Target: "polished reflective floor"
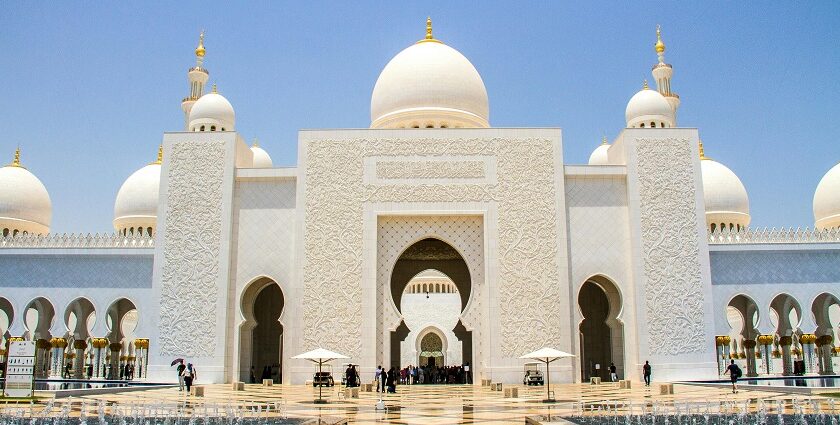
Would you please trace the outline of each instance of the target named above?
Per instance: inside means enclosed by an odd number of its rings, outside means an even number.
[[[346,418],[350,423],[365,424],[383,423],[396,424],[457,424],[462,423],[483,424],[524,423],[525,417],[536,415],[567,416],[587,412],[598,414],[607,413],[619,406],[638,410],[655,406],[659,410],[693,408],[701,412],[704,408],[739,409],[746,405],[757,409],[760,404],[775,405],[779,403],[789,406],[793,399],[803,397],[778,392],[741,389],[736,395],[726,388],[689,385],[674,385],[674,395],[660,395],[658,386],[645,387],[640,383],[633,383],[633,389],[619,389],[617,384],[608,383],[599,385],[570,384],[551,386],[555,392],[556,404],[546,404],[541,401],[545,396],[545,388],[516,386],[520,392],[516,398],[505,397],[504,392],[492,391],[489,387],[429,385],[399,386],[396,393],[383,396],[386,410],[376,410],[378,394],[361,392],[358,398],[345,399],[338,388],[323,389],[327,404],[314,404],[318,390],[306,385],[264,387],[260,385],[246,385],[245,391],[234,391],[230,385],[207,385],[203,397],[187,395],[176,388],[163,388],[117,394],[84,396],[75,403],[87,403],[92,409],[101,399],[109,405],[117,402],[120,406],[181,404],[198,413],[238,406],[253,409],[259,406],[282,406],[270,413],[295,418]],[[807,403],[818,402],[824,410],[834,406],[834,402],[827,398],[808,396]]]

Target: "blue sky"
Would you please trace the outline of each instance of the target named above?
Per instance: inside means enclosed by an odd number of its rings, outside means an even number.
[[[369,125],[369,99],[376,77],[391,57],[423,36],[426,15],[433,17],[435,36],[465,54],[481,73],[489,94],[492,126],[562,127],[567,163],[584,163],[603,135],[614,138],[623,127],[626,102],[650,76],[656,23],[662,24],[667,60],[676,69],[672,87],[682,98],[678,125],[699,128],[708,155],[730,167],[741,177],[750,195],[753,226],[813,226],[812,196],[820,177],[840,160],[840,5],[836,2],[612,2],[462,2],[458,1],[386,2],[180,2],[48,2],[7,2],[0,17],[0,120],[5,134],[0,140],[0,162],[10,162],[16,145],[21,145],[24,164],[42,180],[53,198],[53,232],[112,232],[114,196],[127,176],[154,159],[164,131],[178,131],[184,128],[180,100],[189,93],[185,71],[194,64],[193,52],[200,29],[207,29],[205,67],[237,111],[237,129],[247,140],[258,137],[277,165],[296,165],[297,130],[308,128],[363,128]]]

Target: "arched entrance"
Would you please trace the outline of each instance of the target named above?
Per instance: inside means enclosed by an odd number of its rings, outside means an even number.
[[[623,379],[625,372],[624,355],[623,324],[619,319],[622,304],[620,293],[616,285],[606,277],[598,275],[590,278],[581,286],[578,296],[578,305],[583,318],[579,326],[581,354],[581,376],[583,381],[587,381],[592,377],[599,377],[605,381],[610,379],[609,368],[611,363],[615,364],[617,373],[619,379]]]
[[[834,345],[836,338],[834,324],[840,324],[840,301],[835,295],[828,293],[822,293],[816,297],[812,305],[812,312],[814,316],[817,327],[815,334],[817,336],[816,347],[816,352],[818,360],[819,372],[824,375],[830,375],[834,373],[833,357]]]
[[[429,330],[418,336],[418,340],[419,366],[442,366],[446,364],[444,355],[445,349],[443,341],[440,334],[433,330]]]
[[[770,304],[770,313],[771,323],[775,326],[782,350],[783,370],[783,375],[791,375],[800,370],[806,368],[803,349],[799,341],[799,336],[802,332],[799,328],[802,316],[802,310],[797,300],[788,294],[782,293],[773,298]]]
[[[106,370],[104,375],[109,379],[124,379],[126,375],[126,366],[130,364],[136,367],[136,358],[130,358],[133,342],[136,337],[135,332],[139,318],[136,306],[133,302],[125,298],[120,298],[110,305],[106,313],[106,326],[109,331],[107,337],[109,341]]]
[[[395,330],[390,332],[390,351],[391,367],[404,367],[408,365],[402,351],[402,346],[412,332],[416,333],[418,329],[409,329],[403,315],[403,297],[415,297],[419,294],[431,303],[433,309],[441,304],[434,301],[444,301],[455,296],[456,319],[445,333],[449,334],[460,343],[460,358],[446,358],[442,355],[434,360],[437,366],[445,366],[436,362],[445,360],[450,365],[472,364],[472,333],[465,328],[460,317],[470,299],[472,284],[469,268],[461,254],[451,245],[439,239],[433,238],[425,238],[407,247],[397,259],[392,270],[390,282],[390,292],[393,303],[400,315],[400,324]],[[417,283],[416,279],[430,278],[428,282]],[[445,346],[445,337],[437,336],[442,339],[441,345]],[[432,271],[436,276],[424,276]]]
[[[757,372],[755,355],[756,339],[759,334],[757,329],[759,318],[759,308],[753,299],[743,294],[739,294],[732,298],[727,305],[726,309],[728,322],[731,330],[729,335],[733,345],[731,351],[731,359],[719,358],[718,363],[719,370],[722,374],[728,365],[730,360],[743,359],[743,363],[739,362],[749,376],[755,376]]]
[[[240,380],[244,382],[250,382],[252,371],[257,383],[264,379],[270,379],[278,383],[282,382],[283,372],[283,327],[280,318],[283,312],[285,300],[280,285],[268,278],[261,278],[249,285],[242,297],[242,310],[245,321],[240,328]]]

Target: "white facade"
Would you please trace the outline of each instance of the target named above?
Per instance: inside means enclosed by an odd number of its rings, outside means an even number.
[[[750,230],[747,192],[729,169],[720,194],[701,163],[699,130],[675,127],[677,100],[670,91],[671,66],[654,71],[660,91],[644,89],[627,106],[626,126],[610,144],[603,144],[589,165],[566,164],[560,128],[489,128],[489,109],[482,81],[465,57],[431,37],[430,26],[426,39],[402,52],[387,66],[373,92],[371,129],[300,131],[297,167],[273,168],[265,150],[249,147],[234,130],[234,108],[216,92],[196,98],[195,88],[207,81],[203,68],[191,91],[186,131],[164,133],[162,155],[140,185],[118,197],[117,213],[139,204],[146,220],[136,227],[154,229],[131,235],[122,221],[114,220],[119,235],[103,237],[17,236],[1,240],[0,308],[8,318],[4,336],[44,340],[40,350],[50,356],[70,342],[83,359],[89,347],[106,345],[112,353],[96,352],[97,363],[143,361],[150,380],[173,381],[171,360],[182,356],[200,368],[203,383],[247,380],[250,368],[273,367],[283,383],[301,383],[311,378],[312,366],[291,356],[320,346],[349,356],[368,381],[377,366],[420,364],[424,336],[435,333],[446,365],[470,363],[474,381],[485,378],[512,383],[522,381],[523,354],[548,346],[578,355],[552,367],[552,382],[579,382],[614,361],[623,377],[640,379],[641,365],[650,360],[657,380],[713,379],[734,346],[778,346],[788,362],[795,347],[811,361],[808,371],[830,373],[834,331],[828,311],[836,305],[840,273],[840,236],[837,231],[775,233]],[[726,315],[731,306],[760,319],[738,331],[743,341],[720,341],[733,333]],[[712,229],[709,213],[738,212],[741,226]],[[417,59],[441,58],[441,67],[401,80]],[[139,321],[131,340],[115,330],[128,310],[136,309]],[[786,317],[795,303],[801,321],[771,325],[769,310]],[[434,71],[454,75],[432,90],[424,78]],[[32,307],[39,311],[37,329],[28,329],[23,318]],[[401,81],[411,82],[401,97],[390,96]],[[77,324],[93,312],[97,316],[89,327]],[[55,375],[60,362],[43,369]],[[157,194],[156,207],[148,203],[149,194]]]

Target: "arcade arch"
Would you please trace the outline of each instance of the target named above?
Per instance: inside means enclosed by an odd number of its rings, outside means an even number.
[[[757,328],[760,318],[758,305],[752,298],[743,294],[738,294],[732,298],[726,306],[727,320],[731,329],[730,333],[731,341],[730,352],[734,353],[733,358],[743,358],[746,362],[745,367],[747,375],[752,376],[756,375],[755,349],[756,345],[756,339],[760,333]],[[724,358],[718,358],[719,370],[724,370],[728,361]]]
[[[108,329],[107,338],[109,342],[108,351],[106,358],[108,365],[107,370],[104,375],[109,379],[120,379],[124,376],[128,358],[132,353],[132,343],[135,338],[134,332],[136,329],[139,316],[136,306],[132,301],[126,298],[120,298],[112,303],[106,312],[106,325]]]
[[[8,341],[9,337],[9,330],[15,317],[14,316],[14,309],[12,303],[7,299],[3,297],[0,297],[0,339],[4,343],[3,346],[5,346],[5,341]]]
[[[64,314],[64,320],[68,330],[69,330],[68,351],[72,348],[71,356],[72,362],[72,376],[76,379],[82,379],[85,374],[85,369],[87,353],[90,343],[90,331],[96,320],[96,315],[95,308],[92,302],[86,298],[80,297],[69,303]]]
[[[623,323],[619,318],[622,308],[622,301],[620,292],[616,284],[605,276],[595,275],[585,281],[578,292],[578,305],[582,319],[579,325],[579,330],[581,361],[581,376],[584,381],[588,381],[590,377],[599,377],[603,380],[609,380],[609,363],[615,364],[618,376],[621,380],[625,373],[624,348],[624,332]]]
[[[775,296],[770,304],[770,315],[771,323],[775,328],[777,338],[782,349],[782,362],[783,374],[788,375],[793,374],[795,370],[794,365],[794,360],[801,360],[803,354],[799,336],[803,333],[799,328],[802,316],[802,311],[798,301],[789,294],[783,293]]]
[[[828,375],[834,373],[833,361],[832,357],[834,353],[834,343],[837,337],[834,325],[840,326],[840,301],[835,295],[828,293],[822,293],[815,298],[811,309],[814,316],[817,327],[815,332],[816,338],[816,354],[818,359],[819,373]]]
[[[472,363],[472,332],[468,331],[462,322],[462,315],[470,299],[472,292],[472,282],[469,267],[460,252],[447,242],[433,237],[426,237],[411,244],[398,256],[391,270],[390,281],[390,291],[392,304],[400,315],[399,327],[390,332],[390,352],[391,366],[404,367],[410,364],[417,364],[420,360],[420,352],[416,349],[422,341],[417,329],[410,329],[406,320],[406,308],[418,307],[417,300],[428,300],[429,308],[452,313],[452,318],[443,319],[451,329],[442,329],[438,336],[453,355],[449,358],[441,357],[451,365]],[[410,347],[414,353],[403,353]],[[410,302],[404,304],[404,299]]]
[[[285,298],[279,284],[267,277],[263,277],[254,281],[246,287],[241,299],[241,309],[244,321],[240,326],[240,352],[239,379],[243,382],[249,382],[252,366],[256,380],[272,379],[276,382],[282,382],[283,372],[283,345],[284,327],[280,319],[284,311]]]

